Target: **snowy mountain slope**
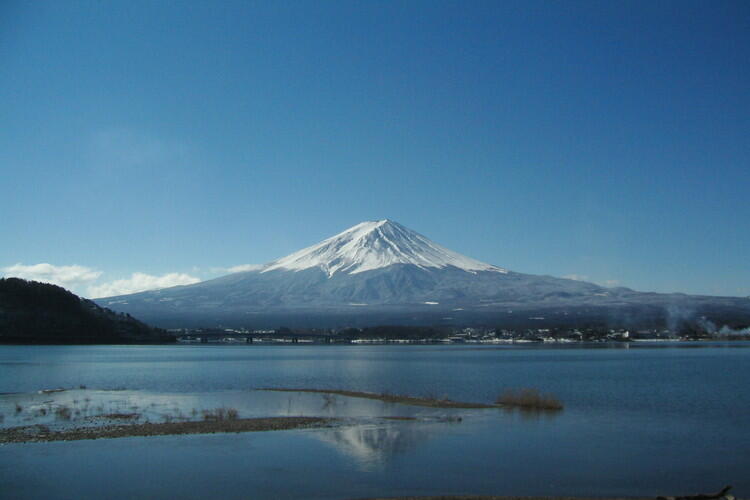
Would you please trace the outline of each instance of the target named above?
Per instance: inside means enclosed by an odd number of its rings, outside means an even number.
[[[314,314],[318,325],[329,324],[326,318],[336,316],[349,323],[372,324],[393,321],[427,322],[448,320],[463,321],[480,318],[484,321],[520,310],[526,311],[555,309],[564,315],[580,310],[624,311],[634,315],[633,308],[653,310],[684,309],[699,310],[705,303],[750,313],[750,300],[737,298],[693,297],[680,294],[641,293],[625,288],[612,289],[581,281],[518,273],[466,257],[441,246],[393,221],[383,220],[375,222],[363,222],[333,237],[270,263],[259,269],[236,273],[196,284],[96,300],[100,305],[136,316],[161,326],[179,326],[188,317],[193,325],[239,324],[274,325],[293,323],[291,317],[308,318]],[[297,324],[306,325],[301,318]]]
[[[261,272],[267,272],[279,269],[296,271],[313,268],[320,268],[330,277],[339,272],[354,274],[399,264],[411,264],[421,268],[443,268],[451,266],[468,272],[487,271],[506,273],[504,269],[472,259],[452,251],[397,223],[387,220],[362,222],[337,235],[268,264]]]

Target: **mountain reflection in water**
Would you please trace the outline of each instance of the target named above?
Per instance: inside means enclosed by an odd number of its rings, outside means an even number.
[[[354,459],[359,469],[365,471],[382,468],[387,461],[395,455],[407,453],[430,438],[432,434],[437,431],[440,425],[411,422],[380,425],[356,425],[334,430],[316,433],[317,438],[333,447],[339,452]]]

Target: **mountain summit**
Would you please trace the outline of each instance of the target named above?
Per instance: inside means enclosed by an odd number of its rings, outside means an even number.
[[[262,269],[263,273],[279,269],[296,271],[313,268],[320,268],[330,277],[337,273],[355,274],[386,267],[396,264],[408,264],[423,268],[441,268],[452,267],[469,272],[488,271],[507,273],[507,270],[475,260],[452,251],[435,243],[418,233],[394,221],[385,219],[378,221],[369,221],[363,222],[319,243],[272,262]]]
[[[100,305],[131,314],[157,325],[168,327],[233,325],[245,327],[312,326],[367,326],[381,324],[485,324],[519,326],[609,324],[615,320],[620,324],[655,324],[674,314],[708,314],[715,311],[750,319],[750,300],[730,297],[700,297],[677,294],[640,293],[626,288],[608,288],[580,281],[514,272],[461,255],[391,220],[361,222],[334,236],[253,270],[236,273],[195,284],[96,300]]]

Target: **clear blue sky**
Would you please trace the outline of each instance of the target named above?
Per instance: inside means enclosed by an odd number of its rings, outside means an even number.
[[[0,268],[48,263],[74,274],[84,269],[95,274],[65,282],[77,291],[140,273],[152,278],[175,272],[202,280],[235,265],[267,262],[327,237],[363,220],[391,218],[463,254],[520,272],[578,277],[645,290],[750,296],[750,2],[632,1],[363,2],[1,1],[0,8]]]

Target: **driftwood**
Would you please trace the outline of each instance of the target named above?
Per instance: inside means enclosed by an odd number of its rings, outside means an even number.
[[[726,494],[733,487],[728,485],[721,490],[715,494],[701,494],[689,496],[670,496],[666,497],[662,496],[657,497],[657,500],[707,500],[718,499],[722,498],[726,500],[734,500],[734,496]]]

